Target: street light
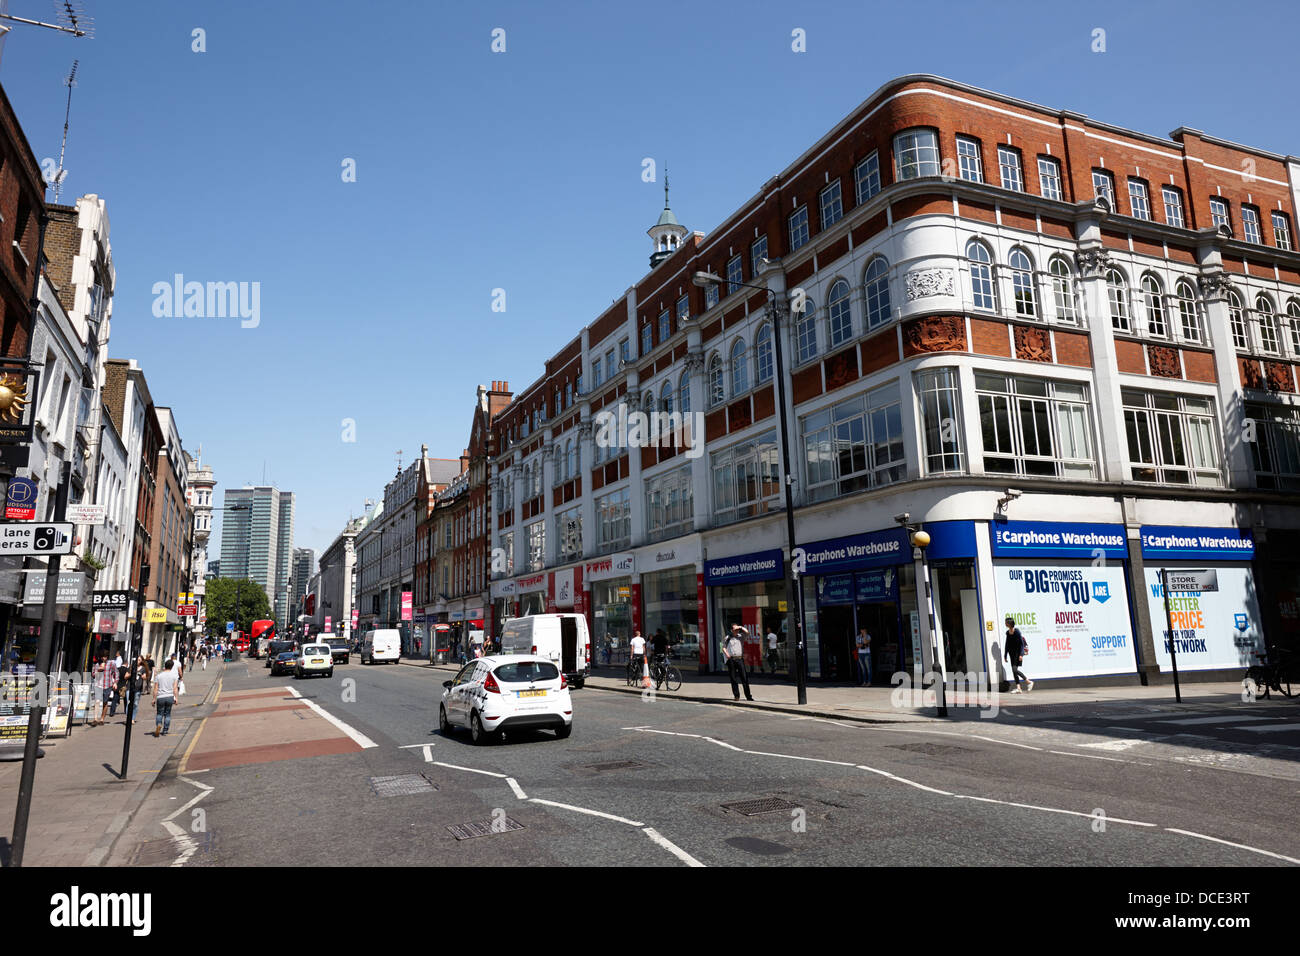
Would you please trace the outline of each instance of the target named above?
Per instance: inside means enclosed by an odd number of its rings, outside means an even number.
[[[937,668],[935,679],[937,686],[937,717],[947,717],[946,694],[946,658],[942,639],[935,639],[935,624],[928,569],[925,553],[931,539],[929,534],[912,523],[908,512],[895,516],[895,521],[909,532],[914,557],[917,600],[917,610],[922,652],[922,674],[931,674],[932,666]]]
[[[768,287],[728,281],[708,271],[697,271],[692,278],[693,285],[703,288],[721,285],[725,280],[732,286],[754,289],[767,292],[773,321],[773,339],[781,438],[782,465],[784,477],[784,500],[788,540],[789,568],[787,587],[795,617],[797,702],[802,705],[807,703],[805,648],[801,582],[795,564],[796,543],[792,494],[793,479],[790,470],[788,428],[785,398],[784,372],[780,328],[780,320],[786,316],[786,308],[781,295]]]

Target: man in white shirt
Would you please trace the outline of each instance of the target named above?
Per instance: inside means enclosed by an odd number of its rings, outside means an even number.
[[[778,667],[779,658],[777,649],[779,641],[775,632],[770,630],[767,635],[767,660],[772,670],[772,674],[776,675]]]
[[[744,685],[746,700],[754,701],[744,665],[744,639],[748,637],[748,631],[740,625],[732,625],[730,633],[723,643],[722,652],[729,674],[735,700],[740,701],[738,678]]]
[[[155,737],[168,735],[172,708],[177,696],[180,673],[173,660],[168,659],[163,670],[154,679],[156,715]]]
[[[629,668],[639,679],[642,675],[645,661],[646,642],[639,630],[636,630],[629,644],[630,653]]]

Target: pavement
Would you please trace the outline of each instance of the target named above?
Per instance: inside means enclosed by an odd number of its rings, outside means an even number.
[[[155,739],[153,699],[146,694],[137,705],[127,777],[119,777],[126,729],[122,709],[103,726],[75,725],[69,737],[42,739],[45,756],[37,761],[23,866],[98,866],[107,859],[113,845],[139,807],[162,769],[181,744],[217,685],[225,665],[219,662],[204,671],[200,666],[186,671],[186,696],[173,708],[170,733]],[[0,762],[0,841],[0,860],[7,866],[23,761]]]

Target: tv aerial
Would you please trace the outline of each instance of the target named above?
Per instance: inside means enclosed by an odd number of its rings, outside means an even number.
[[[59,203],[62,186],[67,174],[64,162],[69,125],[70,109],[72,90],[76,83],[76,76],[79,60],[74,60],[70,71],[64,82],[68,89],[67,101],[58,168],[51,180],[54,202]]]
[[[72,0],[52,0],[56,22],[52,23],[13,15],[8,12],[9,0],[0,0],[0,21],[7,21],[46,28],[71,34],[76,37],[93,37],[93,19],[85,11],[80,3]],[[5,23],[0,23],[0,53],[3,49],[3,41],[13,27]]]

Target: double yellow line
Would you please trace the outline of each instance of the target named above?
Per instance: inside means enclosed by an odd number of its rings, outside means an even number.
[[[179,767],[178,774],[183,774],[187,771],[188,762],[207,721],[208,717],[204,717],[199,727],[185,753]],[[224,677],[218,679],[217,689],[212,702],[214,707],[219,700],[222,689]]]

